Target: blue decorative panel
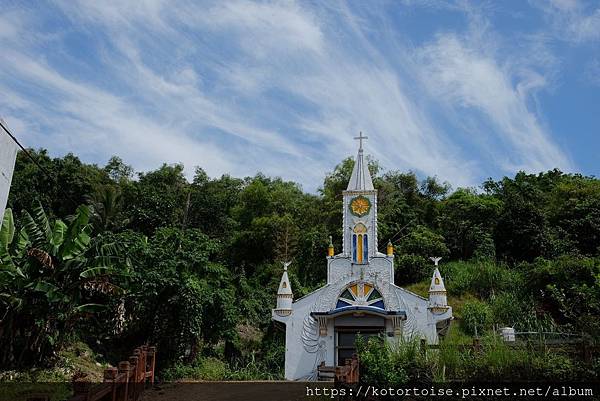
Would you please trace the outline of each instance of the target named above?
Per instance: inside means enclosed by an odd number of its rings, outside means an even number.
[[[378,301],[372,304],[370,304],[370,306],[382,309],[384,309],[384,304],[382,300],[381,300],[379,301]]]
[[[336,309],[339,308],[350,306],[352,306],[349,303],[342,300],[338,300],[336,305]]]

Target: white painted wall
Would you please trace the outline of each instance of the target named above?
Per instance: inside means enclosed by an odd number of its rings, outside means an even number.
[[[0,223],[2,222],[11,184],[12,177],[14,169],[17,151],[18,147],[10,137],[0,128]]]
[[[387,310],[406,311],[407,319],[403,324],[403,338],[426,338],[429,344],[438,344],[436,325],[438,321],[447,319],[452,316],[451,308],[443,314],[434,314],[429,310],[429,300],[393,284],[393,258],[381,255],[371,259],[369,265],[356,265],[341,255],[328,259],[328,278],[329,284],[294,302],[291,315],[284,317],[278,316],[273,311],[273,319],[286,324],[286,346],[285,377],[289,380],[316,380],[316,367],[324,360],[327,366],[335,365],[335,330],[334,319],[330,319],[327,324],[327,334],[320,337],[318,322],[310,316],[310,312],[324,312],[334,309],[339,296],[346,287],[354,282],[363,281],[373,284],[381,292]],[[392,322],[388,320],[385,324],[386,334],[393,331]],[[370,317],[366,316],[364,324],[368,325]],[[388,337],[389,341],[393,341],[395,337]]]

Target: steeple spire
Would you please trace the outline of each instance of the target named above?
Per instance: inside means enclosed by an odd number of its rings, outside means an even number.
[[[363,139],[369,139],[360,132],[358,137],[353,138],[359,141],[359,147],[358,152],[349,183],[347,189],[349,191],[365,191],[374,190],[371,176],[368,168],[368,164],[364,162],[363,151]]]
[[[430,259],[434,262],[435,266],[434,272],[433,274],[429,291],[429,309],[436,313],[440,312],[444,312],[448,309],[447,300],[447,295],[445,286],[438,267],[438,264],[442,257],[431,257]]]
[[[291,314],[292,310],[293,295],[288,275],[287,269],[291,262],[284,262],[283,265],[284,269],[277,294],[277,306],[275,310],[274,310],[277,315],[282,316],[287,316]]]

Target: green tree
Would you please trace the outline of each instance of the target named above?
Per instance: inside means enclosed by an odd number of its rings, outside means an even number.
[[[193,182],[190,188],[190,205],[188,213],[188,217],[187,226],[191,228],[197,228],[208,235],[214,238],[218,238],[222,241],[229,242],[233,236],[235,231],[238,227],[238,223],[232,214],[234,208],[238,205],[241,189],[242,191],[243,180],[224,175],[218,179],[210,180],[206,174],[202,169],[197,169]]]
[[[86,196],[92,193],[97,186],[109,183],[109,179],[106,173],[96,166],[82,163],[79,158],[72,154],[68,154],[61,158],[51,159],[45,150],[36,151],[29,149],[31,155],[44,170],[43,172],[23,151],[18,153],[8,202],[8,206],[15,210],[30,210],[40,203],[46,208],[51,217],[66,218],[79,205],[85,203]]]
[[[502,201],[492,196],[484,194],[479,195],[468,189],[460,188],[439,204],[440,211],[439,224],[453,259],[468,259],[477,254],[482,256],[493,257],[495,252],[493,240],[493,235],[502,207]]]
[[[87,196],[88,203],[90,210],[92,223],[96,232],[115,231],[119,231],[125,227],[130,221],[123,215],[123,199],[121,191],[119,187],[112,185],[99,185],[90,196]]]
[[[547,260],[540,258],[530,264],[525,264],[521,266],[525,273],[527,291],[534,296],[544,311],[550,314],[560,323],[569,325],[576,330],[597,335],[600,326],[596,317],[600,314],[600,262],[599,258],[573,257],[566,254],[554,260]]]
[[[130,324],[129,331],[132,335],[154,343],[161,348],[161,360],[193,359],[205,343],[213,345],[222,340],[232,342],[236,337],[235,326],[238,311],[233,280],[228,270],[218,260],[220,245],[196,229],[161,228],[146,242],[142,236],[123,233],[123,240],[132,243],[130,257],[138,262],[142,268],[136,270],[131,287],[132,296],[128,301],[128,307],[135,318]]]
[[[409,254],[418,255],[427,258],[436,256],[443,257],[448,257],[449,251],[444,242],[444,237],[421,225],[417,225],[403,238],[398,248],[399,254]]]
[[[163,164],[159,169],[145,173],[139,173],[139,180],[124,188],[123,197],[127,215],[130,220],[130,226],[147,235],[152,235],[157,228],[164,227],[182,226],[187,196],[188,184],[183,174],[183,164],[171,165]]]
[[[133,167],[124,163],[120,157],[116,156],[112,156],[103,170],[114,182],[123,184],[128,182],[132,179],[134,172]]]
[[[584,255],[598,255],[600,244],[600,183],[597,179],[578,175],[563,176],[561,182],[556,185],[550,193],[547,207],[550,224],[555,228],[565,245],[557,250],[556,254],[577,251]]]

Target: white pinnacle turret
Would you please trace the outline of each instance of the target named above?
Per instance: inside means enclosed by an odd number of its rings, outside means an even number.
[[[431,257],[430,259],[434,262],[435,268],[433,274],[429,291],[429,308],[434,312],[444,312],[448,309],[447,300],[447,294],[445,286],[441,275],[438,267],[438,263],[441,259],[441,257]]]
[[[291,314],[292,310],[293,294],[287,271],[287,269],[291,262],[283,262],[284,269],[277,294],[277,306],[275,310],[275,313],[281,316],[286,316]]]

